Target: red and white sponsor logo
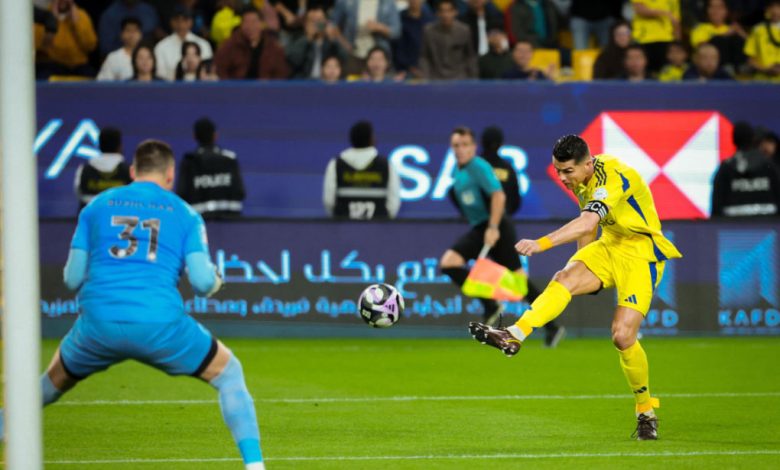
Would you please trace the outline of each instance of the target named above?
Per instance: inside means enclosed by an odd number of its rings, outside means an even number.
[[[721,161],[736,152],[731,140],[732,124],[717,111],[608,111],[600,114],[580,135],[588,142],[592,155],[604,153],[614,155],[637,170],[650,186],[661,219],[707,218],[710,213],[712,179]],[[551,163],[547,173],[575,200],[574,195],[561,184]]]

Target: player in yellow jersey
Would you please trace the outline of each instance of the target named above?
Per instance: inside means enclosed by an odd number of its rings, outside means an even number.
[[[640,440],[657,440],[657,419],[653,410],[660,404],[650,394],[647,356],[637,339],[638,330],[649,309],[652,296],[662,277],[666,260],[682,257],[674,245],[664,237],[650,189],[637,171],[611,155],[591,156],[587,143],[578,135],[567,135],[557,141],[553,150],[553,164],[561,182],[578,196],[581,215],[554,232],[536,240],[522,239],[514,246],[521,255],[530,256],[563,244],[576,241],[579,249],[562,271],[557,272],[545,290],[515,324],[506,328],[493,328],[473,321],[469,327],[472,335],[480,342],[498,348],[508,356],[516,355],[523,342],[535,328],[541,327],[561,314],[573,296],[597,292],[603,288],[616,287],[619,299],[612,323],[612,339],[619,353],[621,366],[635,396],[637,421],[636,437]],[[596,238],[601,225],[601,237]]]

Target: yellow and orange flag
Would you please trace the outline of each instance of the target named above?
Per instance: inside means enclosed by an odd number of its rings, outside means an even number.
[[[520,301],[528,294],[528,282],[525,274],[515,272],[485,257],[487,250],[483,249],[471,270],[462,288],[462,292],[469,297],[486,298],[508,301]]]

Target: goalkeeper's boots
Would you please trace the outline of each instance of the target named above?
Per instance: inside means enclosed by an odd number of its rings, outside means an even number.
[[[658,421],[657,417],[653,415],[651,416],[644,414],[639,414],[637,418],[637,427],[631,437],[637,440],[658,440]]]
[[[511,357],[517,354],[521,347],[521,341],[516,338],[508,331],[504,328],[496,328],[477,322],[470,322],[469,326],[469,330],[472,336],[479,342],[496,348],[502,351],[506,356]]]

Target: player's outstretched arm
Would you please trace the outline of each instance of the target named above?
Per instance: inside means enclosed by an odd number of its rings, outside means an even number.
[[[219,291],[223,283],[221,277],[218,273],[216,267],[211,261],[208,254],[203,252],[195,252],[187,255],[186,260],[188,279],[195,292],[201,296],[210,296]]]
[[[519,241],[515,246],[518,253],[525,256],[530,256],[534,254],[542,252],[553,247],[591,236],[597,228],[600,218],[598,214],[590,211],[583,211],[578,218],[574,219],[559,229],[537,240],[524,239]]]
[[[80,288],[86,278],[88,259],[88,253],[84,250],[74,248],[70,250],[67,262],[63,271],[63,279],[68,289],[74,291]]]

